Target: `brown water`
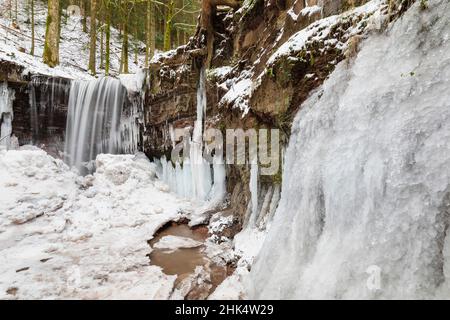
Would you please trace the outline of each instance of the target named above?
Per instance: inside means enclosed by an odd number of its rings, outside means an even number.
[[[202,252],[203,246],[192,248],[181,248],[169,253],[166,250],[154,248],[150,255],[151,265],[156,265],[162,268],[164,273],[170,275],[181,275],[193,273],[197,266],[201,266],[206,264],[205,256]],[[200,242],[204,242],[207,236],[207,234],[196,232],[187,225],[185,224],[179,224],[173,223],[169,226],[164,228],[156,234],[154,238],[149,242],[152,247],[163,237],[169,235],[185,237],[193,239]]]
[[[193,248],[181,248],[169,253],[166,250],[154,248],[150,255],[150,264],[161,267],[164,273],[168,275],[178,275],[175,285],[194,272],[197,266],[204,266],[210,262],[203,251],[204,245]],[[153,239],[149,241],[150,246],[153,248],[156,243],[163,237],[168,235],[186,237],[200,242],[204,242],[208,236],[208,232],[206,227],[191,228],[186,224],[180,224],[172,222],[158,231]],[[211,281],[213,286],[211,292],[227,277],[227,267],[210,264],[210,272]]]

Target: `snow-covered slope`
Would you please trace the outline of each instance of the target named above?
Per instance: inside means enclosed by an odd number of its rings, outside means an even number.
[[[35,50],[34,57],[30,55],[31,39],[30,11],[27,0],[18,0],[18,6],[19,10],[17,22],[19,29],[14,28],[8,12],[5,8],[9,2],[5,0],[0,0],[0,60],[11,61],[26,66],[30,72],[62,77],[82,79],[91,77],[86,72],[88,64],[89,50],[89,34],[82,31],[81,16],[66,16],[64,7],[61,22],[60,65],[55,68],[50,68],[41,62],[44,44],[47,9],[44,1],[35,1]],[[111,27],[111,65],[110,70],[111,74],[117,74],[120,66],[121,42],[118,30]],[[130,45],[129,60],[129,73],[134,73],[143,66],[144,54],[138,54],[138,63],[134,64],[134,53]],[[97,36],[97,72],[101,75],[105,71],[99,68],[100,60],[100,31]],[[145,48],[144,44],[139,41],[139,48]],[[131,35],[129,43],[133,42]],[[89,29],[89,17],[87,24]]]

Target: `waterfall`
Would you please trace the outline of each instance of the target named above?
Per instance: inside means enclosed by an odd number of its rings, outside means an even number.
[[[61,114],[66,113],[67,104],[70,87],[70,80],[62,78],[43,76],[33,76],[28,87],[29,92],[30,114],[30,126],[32,134],[32,139],[34,143],[37,143],[46,131],[48,135],[52,135],[57,127],[60,127],[61,123]]]
[[[99,153],[136,153],[139,133],[139,128],[136,121],[138,108],[133,104],[128,111],[124,107],[127,101],[127,92],[119,80],[107,77],[89,81],[72,81],[69,97],[65,147],[65,160],[69,165],[77,167],[80,171],[93,171],[93,161]]]
[[[6,82],[0,84],[0,146],[6,146],[7,148],[10,146],[12,130],[13,110],[13,103],[15,96],[15,94],[13,90],[9,88]]]
[[[226,179],[225,166],[222,154],[217,154],[213,156],[212,164],[203,157],[204,144],[203,143],[203,123],[206,112],[207,101],[206,98],[206,82],[205,69],[200,70],[200,77],[197,89],[197,117],[195,122],[192,136],[189,142],[189,154],[183,160],[183,164],[176,162],[174,167],[165,157],[161,158],[161,179],[166,182],[171,190],[186,198],[206,202],[208,206],[215,206],[221,203],[225,195],[226,191],[225,181]],[[173,128],[169,130],[173,136]]]
[[[279,298],[432,298],[441,295],[448,298],[450,270],[450,240],[448,227],[450,223],[450,35],[450,3],[446,0],[428,1],[428,9],[420,11],[419,2],[415,4],[383,34],[374,34],[362,44],[360,52],[354,61],[341,63],[321,87],[304,102],[295,119],[284,165],[281,200],[263,247],[255,261],[246,284],[250,298],[274,299]]]

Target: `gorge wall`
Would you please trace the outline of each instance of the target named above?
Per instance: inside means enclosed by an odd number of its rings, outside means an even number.
[[[192,131],[196,117],[196,94],[200,68],[205,60],[211,60],[207,75],[207,107],[204,127],[221,129],[224,138],[226,129],[279,129],[281,133],[281,150],[285,147],[289,139],[293,119],[303,101],[329,76],[339,62],[346,59],[350,62],[356,54],[360,42],[371,33],[380,32],[407,9],[412,2],[408,1],[398,2],[368,1],[273,1],[255,0],[244,1],[238,10],[219,8],[212,10],[212,24],[214,31],[212,57],[208,59],[206,51],[198,53],[202,43],[202,30],[198,27],[197,33],[187,45],[166,53],[154,60],[149,69],[150,89],[145,92],[144,115],[143,150],[150,157],[168,156],[177,141],[173,141],[173,129],[190,127]],[[230,196],[230,211],[241,226],[248,217],[251,195],[249,186],[250,180],[250,165],[227,165],[227,190]],[[278,174],[260,177],[260,205],[264,200],[266,192],[281,185],[281,167]]]
[[[168,157],[176,141],[172,141],[173,130],[179,128],[193,128],[196,117],[197,93],[200,70],[206,61],[208,65],[206,88],[207,104],[203,127],[220,129],[225,137],[225,129],[279,129],[281,133],[281,150],[286,146],[290,135],[292,121],[300,106],[314,89],[321,85],[339,62],[345,59],[350,61],[357,52],[360,41],[373,32],[379,32],[406,10],[413,1],[372,1],[366,4],[365,0],[313,0],[307,1],[245,0],[240,7],[234,9],[221,6],[213,7],[210,12],[212,33],[207,35],[212,41],[211,55],[205,48],[205,31],[199,25],[195,36],[184,46],[155,56],[148,70],[148,80],[144,96],[138,148],[152,158]],[[70,80],[32,74],[20,66],[2,60],[1,65],[2,79],[15,91],[13,129],[21,144],[32,143],[41,146],[57,157],[62,150],[66,125]],[[250,208],[250,165],[226,165],[228,195],[231,205],[228,209],[240,227],[248,217]],[[281,167],[276,175],[259,176],[260,207],[268,194],[281,187]],[[128,98],[127,106],[132,105],[132,100],[142,98],[139,93]]]

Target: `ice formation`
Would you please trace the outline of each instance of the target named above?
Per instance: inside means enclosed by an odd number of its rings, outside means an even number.
[[[430,298],[448,291],[450,261],[448,229],[450,197],[450,61],[448,57],[450,50],[450,3],[445,0],[428,1],[429,9],[421,10],[417,2],[383,34],[374,34],[362,44],[361,50],[354,61],[341,63],[318,91],[303,104],[295,119],[285,160],[281,201],[264,245],[251,271],[247,287],[250,298]],[[378,277],[379,286],[369,285],[374,284],[372,277]]]
[[[131,105],[131,112],[126,113],[124,107],[127,100],[127,92],[119,80],[107,77],[89,81],[72,81],[70,90],[65,147],[65,161],[71,166],[75,166],[81,171],[92,170],[92,162],[99,153],[133,153],[137,151],[137,141],[139,133],[135,111],[136,106]]]
[[[13,90],[9,88],[6,82],[2,82],[0,85],[0,146],[4,146],[9,147],[11,138],[12,131],[13,109],[13,103],[15,94]]]
[[[203,123],[206,110],[206,105],[205,70],[201,69],[197,92],[197,118],[195,122],[192,137],[189,142],[189,151],[188,156],[185,156],[181,165],[178,161],[174,165],[164,157],[160,158],[161,168],[161,179],[169,185],[170,189],[183,197],[203,202],[207,201],[211,207],[217,205],[223,200],[226,192],[225,185],[226,175],[225,166],[221,152],[213,156],[212,164],[204,158],[203,129]]]

